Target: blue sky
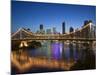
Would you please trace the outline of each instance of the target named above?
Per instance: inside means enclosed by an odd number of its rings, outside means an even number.
[[[29,28],[34,32],[37,32],[35,31],[39,30],[39,25],[42,24],[43,24],[45,29],[50,29],[48,28],[53,29],[51,28],[56,27],[56,30],[61,33],[62,31],[62,22],[65,21],[66,25],[66,32],[70,31],[69,30],[70,25],[71,26],[75,28],[80,28],[83,24],[84,20],[92,20],[95,25],[96,23],[96,7],[94,6],[79,5],[63,4],[46,3],[30,2],[16,1],[12,1],[11,14],[11,23],[12,29],[11,31],[13,32],[18,31],[16,30],[22,27]]]

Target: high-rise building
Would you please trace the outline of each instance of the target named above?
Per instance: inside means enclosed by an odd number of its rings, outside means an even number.
[[[55,27],[53,27],[53,34],[56,34],[57,32]]]
[[[90,21],[86,20],[85,19],[84,24],[83,26],[87,25],[89,22]]]
[[[72,27],[70,27],[69,32],[73,32],[74,30],[74,28]]]
[[[43,24],[40,24],[40,30],[43,30]]]
[[[47,29],[46,32],[47,34],[51,34],[51,32],[52,34],[51,29]]]
[[[40,28],[39,33],[41,34],[45,34],[45,30],[43,28],[43,24],[40,24]]]
[[[91,21],[93,20],[86,20],[85,19],[83,27],[84,26],[88,24],[93,22]]]
[[[62,34],[65,34],[65,22],[63,22],[62,25]]]

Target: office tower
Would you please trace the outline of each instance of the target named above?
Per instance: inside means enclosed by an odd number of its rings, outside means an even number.
[[[74,30],[74,28],[72,27],[70,27],[69,32],[73,32]]]
[[[52,34],[51,29],[47,29],[46,32],[47,34],[51,34],[51,32]]]
[[[90,21],[86,20],[85,19],[84,24],[83,26],[87,25],[89,22]]]
[[[57,28],[53,27],[53,34],[54,34],[58,33],[56,31],[56,29]]]
[[[63,22],[62,25],[62,34],[65,34],[65,22]]]
[[[43,30],[43,24],[40,24],[40,30]]]
[[[43,28],[43,24],[40,24],[40,28],[39,33],[41,34],[45,34],[45,30]]]
[[[83,27],[84,26],[88,24],[93,22],[91,21],[93,20],[86,20],[85,19]]]

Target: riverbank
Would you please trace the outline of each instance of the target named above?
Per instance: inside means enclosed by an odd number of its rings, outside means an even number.
[[[34,41],[28,42],[27,41],[28,46],[26,46],[20,47],[21,43],[21,41],[13,41],[11,42],[12,46],[11,45],[12,50],[15,50],[23,48],[37,48],[41,47],[41,42]],[[22,44],[23,44],[23,43],[22,42]]]

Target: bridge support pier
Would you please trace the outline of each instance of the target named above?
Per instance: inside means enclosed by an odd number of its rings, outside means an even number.
[[[27,41],[21,41],[20,46],[19,44],[19,48],[28,47],[28,45]]]

